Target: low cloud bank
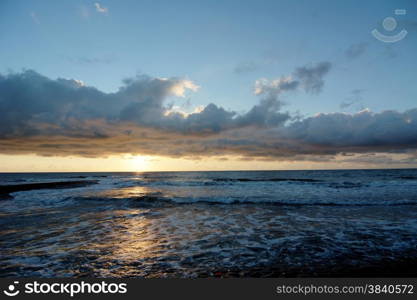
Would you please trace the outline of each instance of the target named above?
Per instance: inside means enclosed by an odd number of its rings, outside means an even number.
[[[170,97],[182,97],[189,92],[196,92],[199,87],[192,81],[180,78],[154,78],[147,76],[139,76],[125,80],[122,87],[115,93],[105,93],[78,80],[70,79],[50,79],[32,70],[0,76],[0,153],[14,154],[23,153],[34,153],[42,155],[77,155],[89,157],[125,153],[137,153],[177,157],[184,156],[190,157],[236,155],[249,158],[278,160],[329,159],[333,156],[348,153],[374,153],[379,152],[414,153],[417,146],[417,108],[403,112],[387,111],[376,113],[366,110],[354,114],[340,113],[321,114],[298,120],[282,109],[281,94],[297,91],[318,95],[325,86],[324,78],[331,69],[329,61],[297,68],[292,74],[275,79],[260,79],[255,82],[254,93],[259,96],[259,103],[242,115],[212,103],[197,112],[187,114],[172,110],[166,103]]]

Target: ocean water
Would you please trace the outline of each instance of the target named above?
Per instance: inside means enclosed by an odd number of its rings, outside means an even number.
[[[200,172],[110,173],[84,173],[0,174],[0,185],[64,181],[96,180],[97,184],[74,188],[29,190],[11,193],[11,197],[0,196],[0,276],[78,277],[83,276],[112,277],[151,277],[270,276],[330,274],[335,274],[346,267],[350,268],[379,265],[402,260],[417,259],[417,169],[400,170],[277,171]]]

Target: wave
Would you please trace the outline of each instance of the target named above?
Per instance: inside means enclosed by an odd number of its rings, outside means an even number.
[[[369,185],[361,183],[355,182],[343,181],[345,182],[333,182],[329,184],[329,187],[336,188],[336,189],[341,188],[358,188],[365,187],[369,186]]]
[[[124,181],[125,182],[115,182],[115,185],[121,187],[148,186],[200,186],[223,185],[229,185],[237,183],[247,183],[256,182],[260,183],[265,182],[285,182],[289,183],[293,182],[298,183],[322,183],[325,181],[316,179],[288,178],[253,178],[255,179],[247,178],[205,178],[201,180],[156,180],[153,178],[150,180],[146,178],[141,179]]]
[[[212,180],[217,182],[217,181],[221,182],[225,181],[226,182],[279,182],[283,181],[294,182],[323,182],[322,180],[303,178],[256,178],[252,179],[246,178],[215,178]]]
[[[77,176],[71,176],[67,178],[71,178],[80,179],[89,178],[106,178],[109,176],[105,175],[79,175]]]
[[[128,202],[134,206],[147,207],[162,207],[180,205],[202,204],[211,205],[260,205],[283,206],[343,206],[347,207],[374,206],[394,206],[417,205],[417,200],[397,200],[393,201],[387,200],[379,202],[373,201],[360,201],[356,200],[334,201],[323,201],[301,200],[260,200],[229,198],[222,198],[218,197],[208,198],[176,197],[173,198],[155,195],[146,195],[140,196],[119,198],[113,197],[81,197],[71,198],[71,200],[85,201],[112,202]]]
[[[415,176],[401,176],[399,177],[398,178],[398,179],[409,180],[417,180],[417,177]]]

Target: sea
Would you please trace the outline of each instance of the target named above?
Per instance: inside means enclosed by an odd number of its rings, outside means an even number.
[[[382,272],[390,269],[385,267],[417,260],[417,169],[387,169],[380,170],[243,171],[209,172],[85,173],[0,173],[0,186],[21,185],[37,183],[83,181],[95,183],[83,186],[15,191],[8,197],[0,195],[0,277],[139,277],[152,278],[330,276],[359,273],[367,268],[376,268]]]

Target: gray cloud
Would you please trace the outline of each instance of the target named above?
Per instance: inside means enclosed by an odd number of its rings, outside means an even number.
[[[255,82],[255,94],[260,95],[265,95],[269,98],[275,98],[281,94],[285,92],[292,91],[296,90],[299,87],[300,83],[299,81],[295,80],[290,76],[286,77],[282,77],[274,80],[260,79]]]
[[[389,150],[408,148],[415,148],[417,145],[417,109],[412,109],[402,113],[395,111],[386,111],[379,113],[373,113],[369,110],[365,110],[355,114],[338,113],[322,114],[299,121],[286,128],[285,135],[290,138],[301,141],[304,143],[323,146],[330,149],[338,149],[339,147],[356,148],[369,148]]]
[[[305,66],[297,68],[293,75],[298,78],[301,84],[306,91],[307,92],[315,94],[320,93],[324,85],[323,77],[329,72],[332,66],[330,62],[321,62],[315,65]]]
[[[165,101],[171,96],[184,96],[186,90],[195,90],[199,88],[191,81],[178,78],[163,79],[140,76],[124,80],[124,84],[116,93],[104,93],[93,87],[85,86],[81,81],[64,79],[52,80],[33,71],[24,72],[0,77],[0,138],[33,136],[40,135],[61,135],[70,136],[81,134],[73,124],[87,122],[93,120],[103,120],[112,124],[131,123],[148,128],[160,129],[172,132],[203,134],[245,126],[266,126],[271,119],[285,121],[288,117],[271,104],[262,101],[256,114],[252,111],[248,114],[238,116],[235,112],[226,110],[212,103],[208,105],[200,112],[186,115],[176,112],[169,111],[169,105],[165,106]],[[95,128],[94,133],[101,132],[100,136],[106,134]]]
[[[256,83],[255,91],[261,100],[246,113],[239,114],[212,103],[197,112],[187,114],[171,110],[166,103],[171,97],[184,97],[188,91],[196,91],[198,86],[189,80],[178,78],[153,78],[145,75],[126,79],[120,89],[113,93],[105,93],[93,87],[84,85],[81,81],[72,79],[50,79],[33,71],[0,75],[0,153],[36,153],[42,155],[66,155],[97,156],[126,153],[136,153],[156,155],[196,157],[236,155],[241,157],[268,160],[309,160],[324,161],[343,153],[408,153],[417,149],[417,108],[403,112],[389,111],[374,113],[365,110],[354,114],[340,113],[320,114],[306,118],[295,118],[283,111],[280,97],[283,93],[302,90],[312,94],[320,92],[324,84],[323,78],[330,68],[329,62],[297,68],[292,75],[273,80],[261,80]]]
[[[291,118],[289,115],[284,113],[280,113],[283,103],[279,97],[284,93],[297,90],[302,87],[307,93],[318,94],[324,85],[323,77],[327,74],[331,67],[330,62],[322,62],[315,65],[311,65],[298,68],[289,76],[283,76],[277,79],[270,80],[266,79],[260,79],[255,82],[255,94],[262,97],[259,104],[255,105],[249,112],[242,116],[236,118],[239,124],[245,126],[255,124],[262,126],[277,126],[284,123]]]
[[[278,97],[283,93],[300,89],[298,88],[303,88],[305,92],[312,94],[316,94],[320,93],[324,85],[323,77],[328,73],[331,67],[331,62],[321,62],[315,65],[310,65],[297,68],[292,75],[271,80],[265,79],[260,79],[255,82],[255,94],[262,95],[270,102],[278,102]]]
[[[358,57],[365,53],[367,49],[368,45],[368,43],[362,42],[360,43],[352,44],[345,52],[346,57],[350,59],[353,59]]]

